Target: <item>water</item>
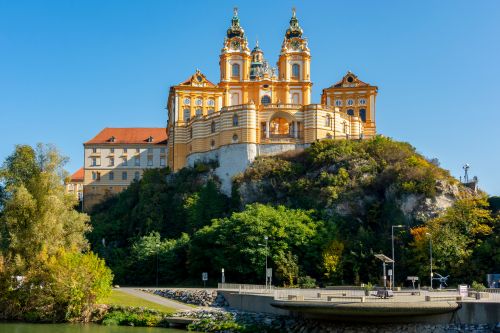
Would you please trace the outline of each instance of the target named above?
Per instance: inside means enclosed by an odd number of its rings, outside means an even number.
[[[164,328],[131,327],[123,326],[107,326],[92,324],[83,325],[81,324],[41,324],[19,323],[0,323],[0,333],[143,333],[141,332],[150,333],[186,333],[186,331],[176,329]]]

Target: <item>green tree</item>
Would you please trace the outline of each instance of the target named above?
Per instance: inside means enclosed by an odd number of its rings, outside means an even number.
[[[311,216],[312,212],[308,211],[289,209],[282,206],[275,207],[259,204],[247,205],[244,211],[233,213],[229,218],[214,219],[212,225],[204,227],[193,235],[189,250],[189,269],[192,276],[197,276],[204,271],[210,272],[217,276],[221,268],[226,268],[227,279],[256,282],[263,280],[265,264],[266,250],[264,236],[268,237],[268,255],[270,267],[284,267],[290,264],[288,253],[292,256],[296,263],[300,265],[300,261],[306,254],[309,245],[318,235],[318,230],[323,227],[322,221],[315,221]],[[289,282],[289,275],[282,275],[282,282]]]
[[[63,181],[65,174],[63,167],[66,160],[51,146],[38,145],[35,150],[28,146],[17,146],[13,154],[7,158],[0,172],[0,181],[6,185],[0,218],[1,241],[0,256],[0,318],[32,320],[63,320],[78,316],[88,317],[91,306],[110,291],[111,272],[104,266],[104,262],[91,253],[84,254],[80,252],[89,249],[84,233],[90,231],[87,214],[78,213],[74,208],[77,203],[76,197],[64,193]]]

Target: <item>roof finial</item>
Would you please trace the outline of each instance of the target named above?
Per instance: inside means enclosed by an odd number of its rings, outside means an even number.
[[[234,7],[233,10],[233,14],[236,18],[238,15],[238,7]]]
[[[257,37],[256,42],[256,47],[259,47],[259,42]]]
[[[292,17],[294,17],[295,19],[296,15],[296,8],[294,7],[292,7]]]

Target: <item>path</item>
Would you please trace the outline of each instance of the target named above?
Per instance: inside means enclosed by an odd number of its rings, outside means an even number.
[[[194,308],[190,306],[183,303],[168,299],[160,296],[145,292],[139,290],[134,288],[127,288],[121,287],[123,288],[117,289],[123,292],[155,303],[176,309],[177,310],[182,311],[193,310]]]

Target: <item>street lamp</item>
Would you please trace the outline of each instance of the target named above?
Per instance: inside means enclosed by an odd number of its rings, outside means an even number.
[[[159,281],[158,283],[159,273],[159,250],[160,244],[158,243],[156,243],[156,286],[158,289]]]
[[[426,233],[427,236],[429,236],[429,244],[430,262],[430,286],[432,290],[433,288],[433,268],[432,245],[432,236],[430,233]]]
[[[404,228],[404,226],[402,225],[392,225],[391,228],[391,232],[392,250],[392,261],[393,259],[392,266],[392,281],[391,279],[392,285],[392,289],[394,289],[395,285],[395,276],[396,278],[395,271],[395,256],[394,237],[394,228]]]
[[[264,236],[265,244],[257,244],[260,246],[265,246],[265,251],[266,255],[265,260],[265,286],[267,291],[268,283],[268,278],[267,274],[268,268],[268,236],[266,235]]]

